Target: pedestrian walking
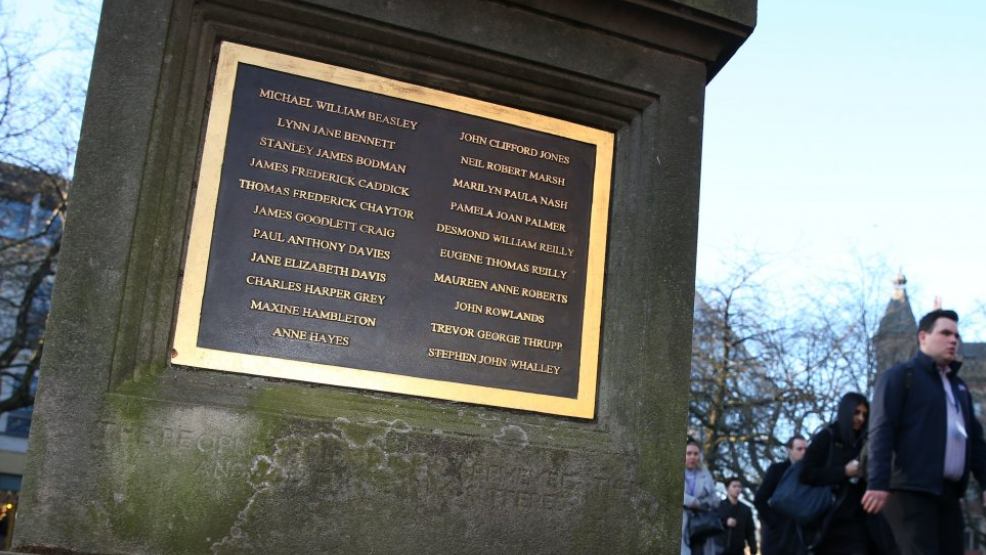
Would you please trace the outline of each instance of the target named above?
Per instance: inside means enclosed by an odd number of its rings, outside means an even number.
[[[754,497],[753,503],[758,513],[761,525],[760,531],[761,535],[760,547],[762,555],[797,555],[800,543],[794,521],[773,509],[768,502],[773,495],[781,478],[794,462],[800,461],[803,457],[807,446],[807,440],[802,435],[795,435],[789,439],[785,445],[787,457],[784,461],[772,463],[768,468]]]
[[[718,508],[718,514],[725,526],[725,533],[720,536],[722,547],[721,555],[745,555],[745,546],[749,546],[749,554],[754,555],[758,553],[752,510],[738,499],[743,488],[739,478],[729,478],[724,483],[727,493],[727,498],[721,501]]]
[[[715,492],[715,483],[710,473],[702,466],[699,445],[695,440],[689,438],[686,444],[685,461],[685,482],[683,507],[681,555],[716,555],[716,543],[714,537],[698,540],[692,540],[689,536],[690,523],[691,519],[700,517],[697,513],[701,511],[710,512],[716,509],[719,499]]]
[[[962,363],[955,359],[960,339],[957,312],[938,309],[923,316],[919,322],[917,335],[919,351],[912,360],[885,371],[876,384],[870,429],[867,489],[861,503],[867,512],[885,514],[902,555],[963,555],[964,522],[960,502],[967,487],[970,472],[975,475],[981,491],[986,479],[986,445],[968,387],[958,375]]]
[[[837,500],[837,504],[825,518],[821,526],[810,538],[810,542],[815,548],[813,552],[818,555],[869,555],[875,549],[871,541],[865,513],[860,505],[865,489],[859,471],[859,456],[866,437],[869,404],[864,396],[858,393],[847,393],[840,400],[835,421],[823,429],[813,437],[804,457],[804,468],[800,478],[803,483],[814,486],[830,486]]]

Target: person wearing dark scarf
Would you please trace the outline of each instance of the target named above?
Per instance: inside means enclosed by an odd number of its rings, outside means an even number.
[[[861,480],[859,469],[859,457],[866,435],[869,404],[864,396],[858,393],[847,393],[840,399],[836,420],[814,436],[805,454],[801,481],[812,486],[823,485],[832,486],[839,503],[818,532],[821,540],[815,540],[817,547],[814,552],[818,555],[867,555],[877,552],[868,532],[866,515],[861,506],[861,500],[865,492],[865,484]]]

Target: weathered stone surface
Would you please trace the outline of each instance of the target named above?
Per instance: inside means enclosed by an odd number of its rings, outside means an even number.
[[[751,30],[755,1],[683,3],[450,0],[309,0],[106,0],[59,273],[14,551],[100,553],[677,553],[679,546],[682,446],[687,398],[704,86]],[[603,128],[616,134],[597,409],[590,421],[170,366],[170,341],[216,44],[224,38]]]

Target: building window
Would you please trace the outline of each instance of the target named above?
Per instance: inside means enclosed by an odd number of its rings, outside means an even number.
[[[18,475],[0,473],[0,491],[4,491],[19,492],[21,487],[22,477]]]

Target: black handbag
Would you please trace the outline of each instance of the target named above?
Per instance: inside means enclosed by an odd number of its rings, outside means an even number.
[[[837,497],[831,485],[824,485],[814,486],[802,483],[800,479],[803,468],[803,461],[799,461],[792,464],[783,475],[768,503],[774,510],[795,521],[798,525],[811,527],[819,525],[829,513],[837,504]],[[830,445],[826,466],[831,466],[832,462],[833,450]]]
[[[717,512],[713,510],[689,510],[688,533],[690,542],[700,541],[719,534],[726,530]]]
[[[836,498],[831,486],[813,486],[802,483],[800,477],[803,466],[802,460],[793,464],[784,474],[768,504],[778,512],[792,519],[799,524],[805,526],[817,525],[830,510],[835,506]]]

